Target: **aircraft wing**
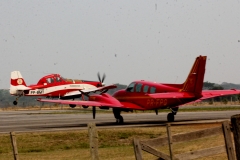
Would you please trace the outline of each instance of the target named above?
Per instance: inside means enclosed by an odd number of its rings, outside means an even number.
[[[121,108],[129,109],[136,110],[147,110],[135,104],[128,102],[120,102],[123,106]]]
[[[79,91],[72,91],[67,93],[62,97],[65,97],[77,95],[81,95],[81,92]]]
[[[82,93],[86,93],[100,91],[111,89],[118,87],[115,85],[108,85],[110,86],[98,87],[99,88],[95,87],[97,88],[84,89],[77,91],[72,91],[67,93],[62,97],[65,97],[77,95],[81,95]]]
[[[240,90],[230,89],[232,90],[204,90],[202,91],[202,95],[203,97],[198,100],[202,100],[215,97],[224,96],[229,95],[240,94]]]
[[[56,103],[61,104],[65,104],[82,105],[89,106],[104,107],[115,108],[119,108],[135,110],[143,110],[145,109],[135,104],[128,102],[120,102],[117,100],[116,99],[112,101],[107,102],[93,101],[80,101],[64,100],[60,100],[44,99],[38,98],[37,101],[43,102]]]
[[[147,95],[153,98],[193,98],[196,96],[192,93],[186,92],[170,92],[166,93],[157,93],[149,94]]]
[[[93,101],[80,101],[64,100],[60,100],[44,99],[38,98],[37,101],[44,102],[54,103],[63,104],[69,104],[80,105],[91,106],[95,106],[99,107],[104,106],[110,107],[114,105],[116,105],[116,107],[122,107],[122,105],[112,103],[108,103]]]
[[[81,92],[87,93],[91,92],[100,91],[111,89],[116,88],[118,87],[115,85],[111,85],[107,86],[99,87],[87,89],[82,89]]]

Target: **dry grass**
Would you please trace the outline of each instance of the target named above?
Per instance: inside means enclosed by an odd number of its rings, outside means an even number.
[[[19,154],[19,159],[30,160],[35,159],[39,160],[50,159],[71,160],[80,159],[85,160],[90,159],[90,155],[88,138],[88,134],[86,130],[81,130],[79,131],[72,131],[50,132],[21,133],[16,134]],[[166,136],[166,127],[162,126],[163,127],[146,127],[130,128],[108,129],[98,129],[99,141],[99,155],[100,159],[113,160],[123,160],[121,159],[131,160],[135,159],[132,143],[133,138],[136,137],[142,140]],[[173,144],[173,150],[175,154],[206,148],[222,145],[225,143],[222,135],[212,136],[213,137],[202,138],[197,140]],[[213,124],[199,124],[193,125],[171,126],[172,134],[183,133],[219,126],[222,124],[217,123]],[[5,134],[0,134],[0,160],[11,159],[13,158],[9,135]],[[201,159],[201,160],[226,159],[226,153],[218,155]],[[143,152],[144,159],[155,159],[156,157],[145,152]],[[157,148],[157,149],[168,154],[168,146]]]
[[[14,111],[29,110],[69,110],[73,109],[71,108],[67,105],[62,105],[62,106],[57,104],[53,104],[53,105],[36,106],[28,106],[24,107],[18,106],[12,106],[0,108],[0,111]],[[80,107],[75,107],[78,108]]]

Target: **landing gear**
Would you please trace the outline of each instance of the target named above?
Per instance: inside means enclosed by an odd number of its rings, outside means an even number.
[[[116,123],[119,124],[123,124],[124,122],[124,120],[122,116],[120,115],[117,120],[117,117],[116,119]]]
[[[174,117],[175,119],[174,114],[175,113],[168,113],[167,118],[168,122],[174,122]]]
[[[71,108],[75,108],[77,106],[74,104],[69,104],[69,105]],[[73,100],[74,102],[74,97]]]
[[[177,114],[178,108],[179,107],[174,107],[176,108],[170,108],[172,112],[167,115],[167,118],[168,122],[174,122],[175,117],[173,117]]]
[[[72,108],[75,108],[77,106],[74,104],[70,104],[68,105]]]
[[[116,119],[116,123],[119,124],[123,124],[124,123],[124,119],[123,118],[120,114],[121,114],[121,110],[117,109],[113,109],[114,116]]]
[[[13,104],[16,105],[19,103],[17,102],[19,97],[21,96],[17,97],[15,101],[13,101]]]
[[[18,102],[17,101],[13,101],[13,104],[16,105],[17,105]]]
[[[82,105],[82,107],[86,109],[87,108],[90,106]]]
[[[17,91],[17,95],[16,93],[17,99],[16,97],[15,101],[13,101],[13,104],[16,105],[18,104],[18,100],[20,97],[25,95],[24,91]]]

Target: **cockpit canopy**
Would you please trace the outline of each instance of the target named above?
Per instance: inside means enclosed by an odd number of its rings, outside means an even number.
[[[65,80],[58,74],[53,74],[45,76],[39,80],[38,84],[49,84],[57,82],[62,82]]]
[[[58,74],[51,74],[46,76],[45,76],[39,80],[38,85],[44,85],[56,83],[60,83],[64,82],[68,83],[66,82],[72,83],[83,82],[82,80],[74,79],[68,79],[63,77]]]

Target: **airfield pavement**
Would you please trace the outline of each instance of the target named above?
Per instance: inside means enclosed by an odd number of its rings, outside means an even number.
[[[96,126],[100,128],[123,127],[149,126],[165,125],[167,122],[167,113],[161,113],[161,112],[157,115],[154,113],[130,113],[122,114],[125,123],[122,125],[117,125],[114,118],[113,114],[103,113],[96,114],[96,119],[92,119],[92,114],[88,113],[71,113],[67,113],[70,111],[60,110],[27,110],[23,111],[0,111],[0,133],[7,133],[12,131],[19,132],[47,131],[72,130],[87,129],[87,125],[90,121],[96,123]],[[230,120],[231,116],[236,114],[240,114],[240,110],[236,110],[232,111],[219,111],[197,112],[179,112],[175,117],[175,122],[172,124],[198,123],[206,123],[217,122],[226,120]]]

